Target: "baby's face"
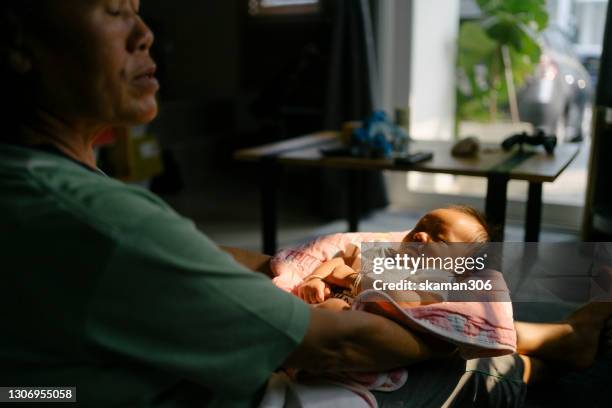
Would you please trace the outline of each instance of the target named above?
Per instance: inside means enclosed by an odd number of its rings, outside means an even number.
[[[473,242],[481,235],[483,228],[477,220],[471,216],[462,212],[451,209],[438,209],[428,213],[420,219],[416,225],[405,238],[403,242],[431,243],[436,242],[446,243],[461,242],[469,243]]]

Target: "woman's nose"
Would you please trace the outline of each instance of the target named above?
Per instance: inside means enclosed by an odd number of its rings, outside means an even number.
[[[148,52],[152,45],[154,41],[154,34],[146,24],[141,18],[140,16],[136,16],[137,21],[133,29],[133,32],[130,40],[130,44],[129,48],[130,52],[141,51]]]

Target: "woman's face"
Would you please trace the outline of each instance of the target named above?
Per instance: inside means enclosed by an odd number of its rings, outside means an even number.
[[[149,53],[153,40],[153,34],[138,15],[140,0],[48,0],[40,2],[42,9],[37,14],[41,16],[30,30],[26,30],[31,48],[32,72],[37,82],[37,101],[41,108],[67,121],[85,122],[94,126],[117,125],[131,125],[145,123],[153,119],[157,113],[157,102],[155,96],[160,86],[155,78],[155,65]]]

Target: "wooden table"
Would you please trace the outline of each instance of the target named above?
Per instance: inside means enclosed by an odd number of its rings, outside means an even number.
[[[357,231],[359,222],[358,171],[369,170],[415,171],[419,172],[484,177],[488,180],[485,207],[487,218],[494,232],[494,241],[503,241],[507,200],[507,187],[509,180],[522,180],[529,183],[527,206],[525,221],[525,242],[538,242],[540,229],[542,202],[542,186],[544,182],[553,182],[562,173],[578,154],[579,146],[571,144],[564,144],[557,147],[554,155],[547,155],[542,148],[520,151],[516,149],[506,153],[495,145],[483,145],[478,156],[471,158],[455,158],[450,153],[453,142],[447,141],[415,141],[411,146],[412,151],[428,150],[434,152],[434,159],[413,166],[396,164],[390,159],[370,159],[347,157],[324,157],[319,149],[340,146],[339,132],[325,131],[258,147],[237,151],[234,156],[236,160],[257,163],[261,169],[263,253],[272,254],[276,251],[277,210],[276,182],[279,172],[283,166],[295,166],[352,170],[349,174],[349,199],[348,218],[350,231]]]

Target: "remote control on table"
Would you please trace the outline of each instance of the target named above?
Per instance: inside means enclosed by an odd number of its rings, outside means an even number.
[[[412,165],[420,163],[426,161],[430,160],[434,157],[432,152],[426,152],[418,152],[401,156],[394,159],[394,163],[397,164]]]

